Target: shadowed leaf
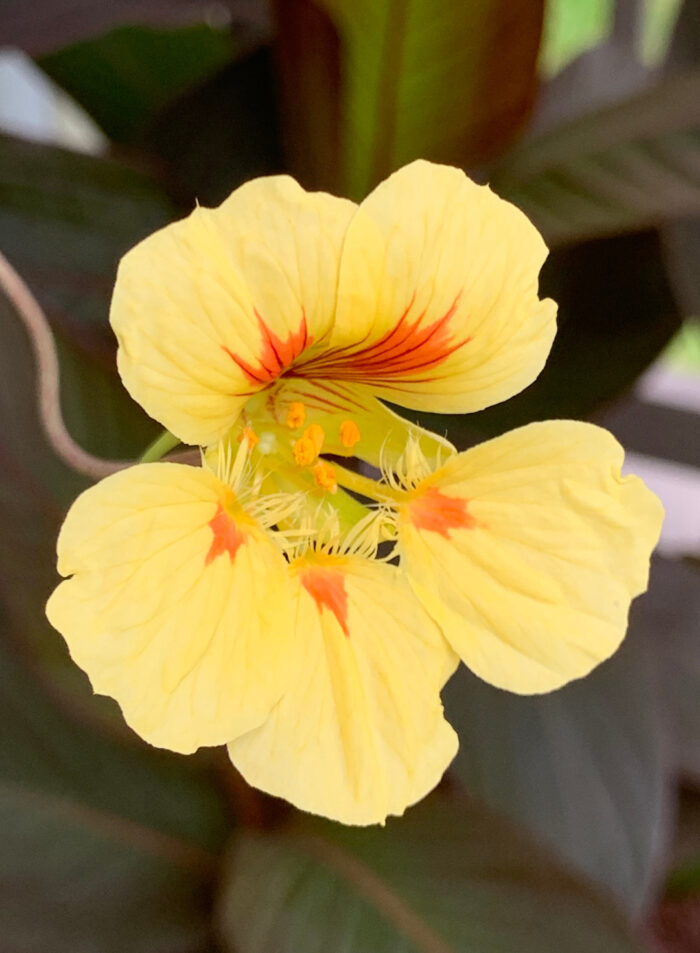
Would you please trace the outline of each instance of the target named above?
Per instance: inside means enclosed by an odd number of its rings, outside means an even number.
[[[620,920],[601,898],[554,864],[535,845],[518,835],[509,825],[470,802],[434,795],[399,819],[390,819],[384,829],[351,829],[305,817],[288,829],[267,836],[244,833],[231,850],[219,906],[218,928],[226,950],[242,953],[303,953],[330,949],[353,953],[520,953],[631,953],[636,949]]]
[[[10,617],[0,614],[1,693],[0,700],[0,916],[4,949],[33,953],[115,953],[162,950],[201,953],[208,949],[208,896],[216,865],[216,853],[225,825],[222,805],[214,788],[194,763],[142,749],[127,749],[69,721],[41,693],[26,669],[9,654],[6,642]]]
[[[158,430],[125,392],[115,370],[116,341],[108,323],[109,301],[120,255],[148,234],[178,215],[177,211],[151,176],[117,163],[0,136],[0,248],[37,296],[58,336],[63,368],[63,402],[70,431],[88,450],[116,457],[137,455]],[[17,374],[15,387],[27,389],[24,399],[31,400],[33,373],[26,367],[24,377]]]
[[[295,0],[296,26],[289,33],[282,29],[278,38],[287,81],[305,97],[296,109],[288,110],[287,137],[295,142],[290,154],[304,165],[303,137],[320,144],[326,135],[339,140],[340,160],[337,188],[344,194],[360,199],[379,181],[400,166],[418,157],[468,166],[495,155],[521,129],[533,103],[536,81],[535,67],[542,23],[542,2],[489,0],[458,4],[442,0],[318,0],[317,6],[328,13],[339,37],[319,23],[318,16],[307,8],[311,0]],[[313,161],[295,171],[308,182],[317,168]],[[315,49],[310,60],[303,53],[307,36],[325,49]],[[328,119],[338,113],[338,127],[328,128]],[[340,77],[338,84],[328,78]],[[323,155],[328,145],[320,145]]]
[[[78,102],[113,141],[132,142],[144,126],[158,110],[217,71],[238,53],[241,40],[225,30],[216,29],[203,23],[177,29],[158,29],[125,25],[108,33],[37,58],[37,64]]]
[[[550,245],[578,242],[595,237],[637,230],[700,211],[700,123],[697,106],[700,96],[700,70],[671,78],[615,105],[597,110],[527,140],[491,169],[491,183],[497,192],[515,203],[532,219]]]
[[[553,849],[562,859],[612,893],[632,913],[638,915],[657,884],[668,819],[666,775],[669,766],[655,682],[655,660],[641,632],[633,629],[616,655],[587,677],[545,696],[522,697],[495,689],[461,668],[445,689],[446,715],[460,735],[460,750],[452,768],[469,793],[511,817]],[[646,609],[641,599],[632,615],[643,622]]]
[[[224,200],[234,188],[251,178],[283,171],[284,167],[278,133],[273,69],[269,49],[264,47],[240,58],[204,83],[175,100],[153,118],[140,140],[140,145],[145,151],[156,155],[167,164],[171,183],[187,203],[198,201],[206,205],[215,205]]]

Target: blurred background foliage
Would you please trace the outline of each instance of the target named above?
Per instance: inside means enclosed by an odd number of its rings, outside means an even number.
[[[698,413],[643,401],[634,382],[670,343],[671,364],[696,373],[700,365],[700,3],[696,0],[436,0],[169,0],[0,0],[0,42],[59,90],[65,121],[56,134],[82,151],[6,133],[0,137],[0,248],[43,304],[60,351],[63,411],[71,432],[86,449],[107,457],[134,458],[159,431],[119,386],[107,314],[117,260],[137,240],[201,202],[212,205],[251,176],[289,170],[306,186],[361,198],[393,169],[418,156],[461,166],[525,209],[553,248],[541,284],[560,304],[560,330],[549,364],[536,383],[510,403],[464,418],[430,418],[460,446],[530,420],[571,415],[603,421],[635,452],[699,467]],[[522,699],[493,689],[461,669],[447,687],[445,707],[461,738],[460,752],[440,790],[383,829],[351,830],[301,815],[246,788],[219,750],[184,758],[149,749],[124,727],[113,702],[95,697],[43,616],[43,606],[54,581],[54,540],[66,507],[86,482],[56,457],[42,435],[36,402],[36,369],[31,344],[8,296],[0,290],[0,682],[0,948],[15,953],[296,953],[566,953],[700,950],[700,594],[697,543],[667,545],[654,563],[650,593],[637,602],[625,647],[591,676],[548,697]]]

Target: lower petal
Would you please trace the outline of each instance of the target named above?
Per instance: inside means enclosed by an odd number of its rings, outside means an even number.
[[[425,481],[415,500],[404,507],[399,528],[402,562],[418,596],[467,665],[483,679],[499,687],[523,694],[546,692],[584,675],[615,651],[625,634],[630,600],[646,587],[650,554],[658,538],[664,512],[658,500],[636,476],[620,477],[623,450],[609,433],[592,425],[565,420],[528,425],[459,455]]]
[[[82,494],[70,509],[58,541],[59,571],[71,577],[60,584],[46,606],[49,619],[67,640],[72,657],[87,673],[96,692],[116,698],[130,727],[152,744],[187,753],[202,745],[222,744],[262,723],[286,687],[290,647],[289,583],[285,561],[259,527],[232,500],[232,491],[207,470],[175,464],[156,463],[137,466],[117,473]]]
[[[229,744],[231,760],[251,784],[287,799],[300,808],[350,824],[382,823],[389,814],[400,814],[434,787],[457,750],[457,737],[444,719],[439,694],[441,686],[454,669],[456,658],[395,568],[356,557],[324,557],[324,561],[297,570],[296,662],[290,688],[263,726]]]

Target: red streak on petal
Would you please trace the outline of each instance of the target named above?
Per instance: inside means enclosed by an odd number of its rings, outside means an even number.
[[[255,313],[262,338],[260,355],[256,365],[247,362],[222,344],[222,348],[243,372],[251,383],[265,385],[277,379],[314,340],[308,336],[306,318],[303,312],[298,329],[290,332],[284,341],[266,325],[256,308]]]
[[[377,383],[404,379],[418,371],[425,371],[437,366],[453,353],[471,340],[469,336],[453,341],[449,325],[459,303],[461,292],[444,315],[428,325],[422,325],[424,312],[410,322],[408,317],[415,299],[415,295],[393,328],[372,344],[354,351],[351,347],[339,348],[321,355],[295,369],[295,374],[306,377],[318,376],[339,380],[367,381]]]
[[[313,597],[320,613],[324,607],[331,611],[334,615],[346,637],[350,637],[347,620],[347,597],[343,573],[338,571],[314,566],[304,569],[300,575],[300,581],[309,594]]]
[[[435,487],[431,487],[417,495],[407,506],[407,516],[417,529],[426,530],[440,534],[445,538],[449,538],[450,529],[470,529],[477,526],[477,521],[467,510],[467,499],[447,496]]]
[[[210,565],[218,556],[228,553],[232,564],[240,546],[246,542],[247,534],[227,512],[219,502],[216,514],[208,524],[213,532],[213,539],[205,560],[205,566]]]

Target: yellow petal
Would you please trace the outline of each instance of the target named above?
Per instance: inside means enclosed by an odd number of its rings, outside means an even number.
[[[371,383],[377,394],[405,407],[451,413],[474,411],[503,400],[522,390],[537,377],[548,355],[555,331],[556,304],[538,299],[538,273],[548,251],[538,232],[517,208],[494,195],[488,187],[475,185],[459,169],[417,161],[396,172],[363,202],[348,229],[343,248],[336,319],[326,353],[309,359],[305,375]]]
[[[657,540],[663,517],[662,505],[636,476],[620,477],[624,451],[607,431],[589,424],[566,420],[531,424],[458,455],[421,485],[412,501],[404,505],[398,525],[403,564],[418,595],[465,663],[488,683],[522,694],[545,692],[584,675],[615,651],[624,636],[630,600],[646,588],[650,553]]]
[[[248,396],[276,378],[303,351],[327,332],[333,316],[340,247],[354,204],[322,193],[307,193],[290,178],[281,176],[254,180],[239,188],[218,209],[197,208],[190,216],[146,238],[121,260],[112,303],[111,321],[119,341],[118,367],[128,391],[149,413],[183,441],[194,444],[211,444],[231,426]]]
[[[116,698],[130,727],[152,744],[188,753],[200,746],[221,744],[261,723],[279,699],[287,683],[290,646],[288,566],[261,529],[236,503],[233,492],[206,470],[175,464],[156,463],[137,466],[109,477],[80,496],[69,511],[58,541],[59,573],[71,577],[60,584],[46,606],[50,621],[65,637],[73,658],[87,673],[96,692]]]
[[[232,761],[251,784],[287,799],[300,808],[350,824],[383,823],[388,814],[399,814],[434,787],[457,750],[457,737],[444,719],[438,691],[454,667],[456,658],[395,568],[354,556],[334,557],[318,555],[295,566],[297,657],[290,688],[263,726],[229,744]]]

